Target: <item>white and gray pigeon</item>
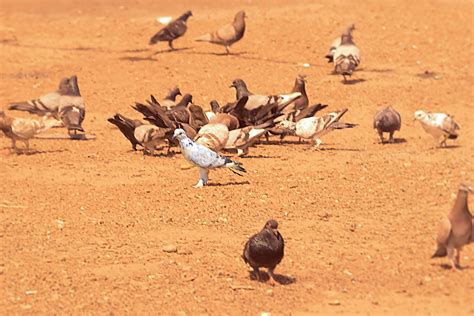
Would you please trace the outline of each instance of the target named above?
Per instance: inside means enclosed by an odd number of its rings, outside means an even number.
[[[423,128],[426,132],[433,136],[433,137],[440,147],[445,147],[448,145],[446,143],[447,139],[457,139],[460,126],[456,123],[451,115],[443,113],[432,113],[426,112],[422,110],[417,110],[414,115],[414,119],[420,121]]]
[[[437,248],[432,258],[448,256],[452,269],[455,271],[460,267],[460,253],[464,245],[466,245],[474,241],[474,233],[473,218],[468,207],[468,193],[474,193],[474,188],[465,183],[461,183],[459,187],[455,203],[450,213],[441,221],[436,241],[437,241]]]
[[[195,143],[188,137],[183,129],[177,128],[172,136],[178,140],[184,157],[191,163],[199,168],[200,178],[198,182],[194,187],[199,188],[207,185],[208,181],[209,169],[226,168],[240,176],[247,171],[240,165],[242,164],[227,158],[229,157],[222,156],[208,148],[200,144]]]
[[[342,75],[344,77],[344,81],[346,81],[346,76],[350,77],[360,63],[361,61],[360,50],[356,45],[353,40],[352,34],[353,28],[349,28],[341,35],[341,43],[336,49],[333,57],[333,61],[335,68],[335,72]]]
[[[26,111],[40,116],[51,115],[57,119],[61,120],[62,124],[67,128],[69,133],[73,132],[82,131],[83,133],[82,123],[85,117],[85,105],[79,89],[77,76],[75,75],[69,77],[63,78],[60,82],[58,90],[41,96],[39,98],[26,101],[11,103],[8,108],[10,110]]]

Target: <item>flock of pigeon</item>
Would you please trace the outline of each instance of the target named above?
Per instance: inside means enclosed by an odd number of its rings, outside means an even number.
[[[358,125],[340,121],[348,109],[337,110],[321,115],[316,114],[328,106],[320,103],[310,105],[306,91],[306,78],[300,74],[296,79],[292,90],[288,93],[269,95],[251,93],[243,79],[235,79],[229,86],[236,89],[236,99],[222,106],[215,100],[210,102],[211,112],[194,103],[192,94],[184,94],[178,102],[177,97],[182,95],[178,87],[174,88],[159,102],[153,95],[144,103],[136,102],[132,107],[141,115],[140,119],[126,117],[118,112],[107,121],[116,126],[131,144],[134,151],[139,146],[143,147],[143,152],[153,156],[158,147],[168,145],[167,155],[173,146],[179,146],[184,157],[190,164],[184,168],[198,167],[200,178],[194,187],[199,188],[208,184],[209,171],[218,168],[226,168],[238,175],[243,175],[246,171],[240,162],[227,157],[222,153],[234,153],[237,157],[248,155],[250,148],[263,137],[277,136],[282,140],[289,135],[310,140],[311,148],[318,149],[322,143],[321,137],[334,130],[352,128]],[[25,111],[42,117],[41,119],[13,118],[0,109],[0,129],[12,141],[14,152],[29,151],[29,140],[39,133],[53,127],[65,127],[70,135],[85,131],[81,125],[85,117],[85,105],[80,93],[76,75],[60,80],[58,90],[29,101],[11,103],[7,110]],[[461,184],[454,207],[442,224],[437,240],[438,247],[433,257],[448,256],[454,270],[459,266],[459,254],[463,246],[474,241],[474,222],[467,203],[467,194],[474,189],[466,184]],[[284,242],[275,220],[269,220],[261,231],[249,239],[245,245],[243,258],[254,270],[256,277],[260,279],[259,268],[267,267],[271,283],[275,281],[273,272],[284,256]],[[332,44],[326,58],[334,64],[335,73],[350,77],[360,62],[360,52],[353,40],[352,33],[356,28],[351,24]],[[426,132],[432,135],[439,146],[446,146],[447,139],[456,139],[460,128],[449,114],[431,113],[419,110],[414,113],[414,119],[418,120]],[[214,32],[203,35],[196,39],[224,46],[228,54],[231,45],[244,37],[246,12],[241,11],[236,14],[233,22]],[[394,133],[401,129],[401,116],[392,106],[380,110],[374,115],[373,128],[377,131],[381,143],[386,143],[383,133],[388,133],[388,143],[395,142]],[[165,40],[173,50],[172,42],[186,33],[186,21],[193,14],[189,11],[172,21],[151,38],[150,45]],[[19,150],[16,141],[24,141],[26,149]]]

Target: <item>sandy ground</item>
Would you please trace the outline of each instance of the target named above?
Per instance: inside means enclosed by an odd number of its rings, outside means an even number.
[[[33,140],[34,155],[16,155],[9,152],[10,140],[0,136],[0,314],[86,314],[257,315],[265,311],[275,315],[379,315],[466,315],[474,313],[474,246],[466,247],[462,255],[463,272],[455,273],[446,269],[447,260],[431,260],[437,223],[452,206],[459,182],[473,179],[473,148],[472,1],[297,1],[192,1],[108,0],[102,1],[0,0],[0,105],[35,97],[55,89],[61,76],[76,74],[87,104],[86,131],[97,135],[96,141]],[[132,152],[126,139],[105,120],[115,112],[140,117],[128,106],[153,94],[161,98],[173,85],[193,94],[195,102],[207,107],[212,98],[224,102],[233,100],[235,93],[228,86],[234,78],[245,78],[251,90],[261,93],[289,92],[298,73],[307,74],[310,101],[329,104],[328,110],[349,107],[345,120],[360,124],[356,129],[335,132],[325,137],[322,151],[316,152],[290,138],[282,145],[275,142],[251,148],[251,157],[239,159],[249,171],[244,179],[222,170],[210,173],[213,185],[200,190],[190,188],[197,180],[197,170],[180,170],[182,155],[151,157]],[[276,270],[288,284],[274,287],[253,281],[240,257],[244,242],[270,218],[277,219],[286,242],[286,256]],[[362,63],[355,76],[361,82],[344,86],[323,58],[330,43],[350,21],[356,24],[355,40],[362,50]],[[461,126],[461,137],[449,149],[432,149],[433,141],[412,118],[416,109],[450,112]],[[243,40],[231,49],[241,55],[221,56],[224,48],[191,41],[195,37],[229,21],[240,8],[248,12],[247,32]],[[178,15],[190,8],[193,12],[187,35],[175,42],[178,52],[164,52],[148,57],[153,51],[167,49],[165,42],[149,50],[148,40],[159,28],[156,16]],[[403,124],[398,145],[378,145],[371,123],[378,105],[392,105],[402,113]],[[168,244],[177,245],[178,253],[166,253],[161,249]],[[427,70],[434,75],[421,76]]]

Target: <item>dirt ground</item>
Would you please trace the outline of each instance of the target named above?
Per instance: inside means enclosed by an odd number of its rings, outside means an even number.
[[[35,155],[12,155],[9,140],[0,135],[0,314],[65,314],[258,315],[265,311],[274,315],[474,315],[474,246],[467,246],[462,254],[463,271],[455,274],[444,267],[448,260],[431,260],[438,221],[452,206],[459,182],[474,179],[472,22],[473,2],[460,0],[382,1],[219,1],[106,0],[100,1],[0,0],[0,108],[11,102],[37,97],[56,88],[60,78],[77,73],[87,109],[84,129],[98,137],[93,141],[32,140]],[[154,94],[160,98],[175,85],[194,96],[195,103],[208,107],[211,99],[228,102],[236,96],[228,86],[234,78],[244,78],[252,91],[267,94],[289,92],[298,73],[307,74],[309,101],[329,104],[328,110],[349,107],[344,120],[360,124],[356,129],[337,131],[323,138],[323,151],[314,151],[290,137],[282,146],[276,141],[252,148],[248,158],[238,158],[249,171],[244,179],[224,170],[210,173],[213,185],[200,190],[192,188],[198,178],[197,169],[181,170],[182,155],[149,157],[130,151],[130,144],[106,119],[116,112],[140,118],[129,106]],[[287,284],[273,287],[252,280],[240,256],[247,237],[260,230],[268,218],[278,219],[286,243],[285,256],[276,271]],[[355,76],[359,83],[344,86],[323,58],[331,41],[351,22],[356,23],[355,40],[361,50],[362,62]],[[412,118],[416,109],[451,113],[461,126],[461,136],[450,149],[433,149],[433,140]],[[223,47],[193,42],[193,38],[227,22],[242,8],[248,14],[246,37],[231,48],[240,55],[222,56]],[[165,42],[149,49],[148,40],[159,28],[156,16],[177,16],[189,8],[193,13],[186,36],[174,42],[179,51],[159,53],[150,58],[152,51],[167,49]],[[380,105],[392,105],[402,113],[403,124],[398,145],[378,145],[372,125],[373,114]],[[176,244],[178,253],[165,253],[162,247]]]

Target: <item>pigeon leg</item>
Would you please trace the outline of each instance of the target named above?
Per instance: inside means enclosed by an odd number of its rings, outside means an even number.
[[[207,169],[201,168],[199,170],[200,174],[200,178],[198,182],[194,187],[196,188],[200,188],[207,184],[208,180],[208,175],[209,171]]]
[[[169,40],[168,44],[171,50],[174,50],[174,48],[171,40],[170,42]]]
[[[343,74],[344,82],[345,84],[347,81],[346,76],[347,75]]]
[[[259,268],[257,267],[253,267],[254,273],[256,277],[257,281],[261,282],[261,278]]]
[[[322,141],[318,138],[315,140],[315,144],[313,148],[316,150],[319,150],[319,146],[321,145]]]
[[[25,152],[29,153],[28,152],[30,151],[29,146],[29,141],[28,140],[24,140],[25,148]]]
[[[273,272],[274,268],[268,268],[269,279],[268,282],[271,286],[275,286],[277,283],[275,279],[275,276]]]
[[[394,143],[395,142],[394,139],[394,132],[390,132],[389,141],[390,143]]]
[[[226,52],[227,54],[231,54],[228,46],[225,46]]]
[[[384,144],[383,133],[382,131],[378,131],[378,133],[381,145],[382,144]]]
[[[456,271],[458,270],[456,265],[455,254],[455,249],[450,247],[450,248],[447,249],[447,255],[451,265],[451,269],[452,271]]]
[[[457,249],[456,252],[455,260],[455,264],[459,269],[460,265],[460,249]]]

